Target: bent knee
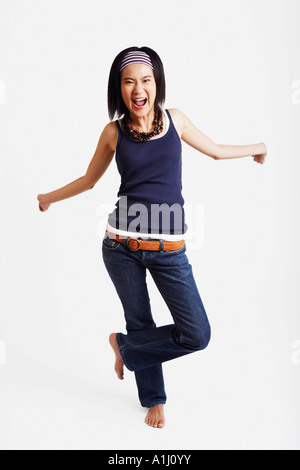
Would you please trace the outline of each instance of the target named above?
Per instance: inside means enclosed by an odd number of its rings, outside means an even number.
[[[211,337],[211,334],[210,327],[205,333],[200,335],[197,337],[194,345],[195,349],[200,350],[201,350],[205,349],[208,345],[210,341]]]
[[[204,338],[203,345],[204,346],[200,349],[205,349],[208,345],[210,341],[211,337],[211,331],[210,327],[209,327],[207,332]]]
[[[194,332],[194,334],[190,337],[186,339],[185,344],[190,348],[195,350],[201,350],[205,349],[208,345],[210,341],[211,337],[211,329],[209,325],[208,324],[206,328],[205,329],[198,332]]]

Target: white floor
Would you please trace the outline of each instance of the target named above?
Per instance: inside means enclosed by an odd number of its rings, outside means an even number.
[[[113,369],[113,355],[108,350],[107,361],[97,370],[90,369],[75,357],[77,372],[69,372],[64,365],[51,366],[33,361],[22,352],[9,347],[10,355],[1,366],[0,437],[1,449],[100,449],[111,450],[138,449],[288,449],[299,448],[299,435],[294,434],[298,424],[292,411],[293,403],[286,404],[284,395],[291,393],[277,383],[268,371],[263,384],[261,372],[254,387],[255,370],[243,365],[244,372],[239,372],[236,362],[224,354],[224,362],[218,360],[207,350],[172,361],[164,365],[165,377],[168,384],[168,403],[166,407],[166,425],[164,429],[152,429],[143,422],[147,410],[140,407],[136,397],[134,374],[125,371],[125,380],[121,382],[115,376]]]

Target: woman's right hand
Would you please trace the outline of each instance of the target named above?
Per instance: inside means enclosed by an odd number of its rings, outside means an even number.
[[[49,208],[50,204],[45,202],[43,195],[44,194],[39,194],[37,197],[37,198],[39,202],[39,210],[43,212],[47,210]]]

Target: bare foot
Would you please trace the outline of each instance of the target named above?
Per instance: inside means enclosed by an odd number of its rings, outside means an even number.
[[[112,348],[115,354],[115,367],[114,367],[118,377],[122,381],[124,377],[124,364],[121,356],[119,350],[116,338],[116,333],[112,333],[109,337],[109,341]]]
[[[165,423],[164,410],[163,405],[157,405],[155,406],[150,408],[145,419],[146,424],[153,427],[158,428],[163,428]]]

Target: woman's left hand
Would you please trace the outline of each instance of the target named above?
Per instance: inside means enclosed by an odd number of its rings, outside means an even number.
[[[265,160],[267,153],[267,149],[265,145],[264,143],[265,151],[266,152],[253,156],[254,161],[256,161],[258,163],[262,164],[266,161]]]

